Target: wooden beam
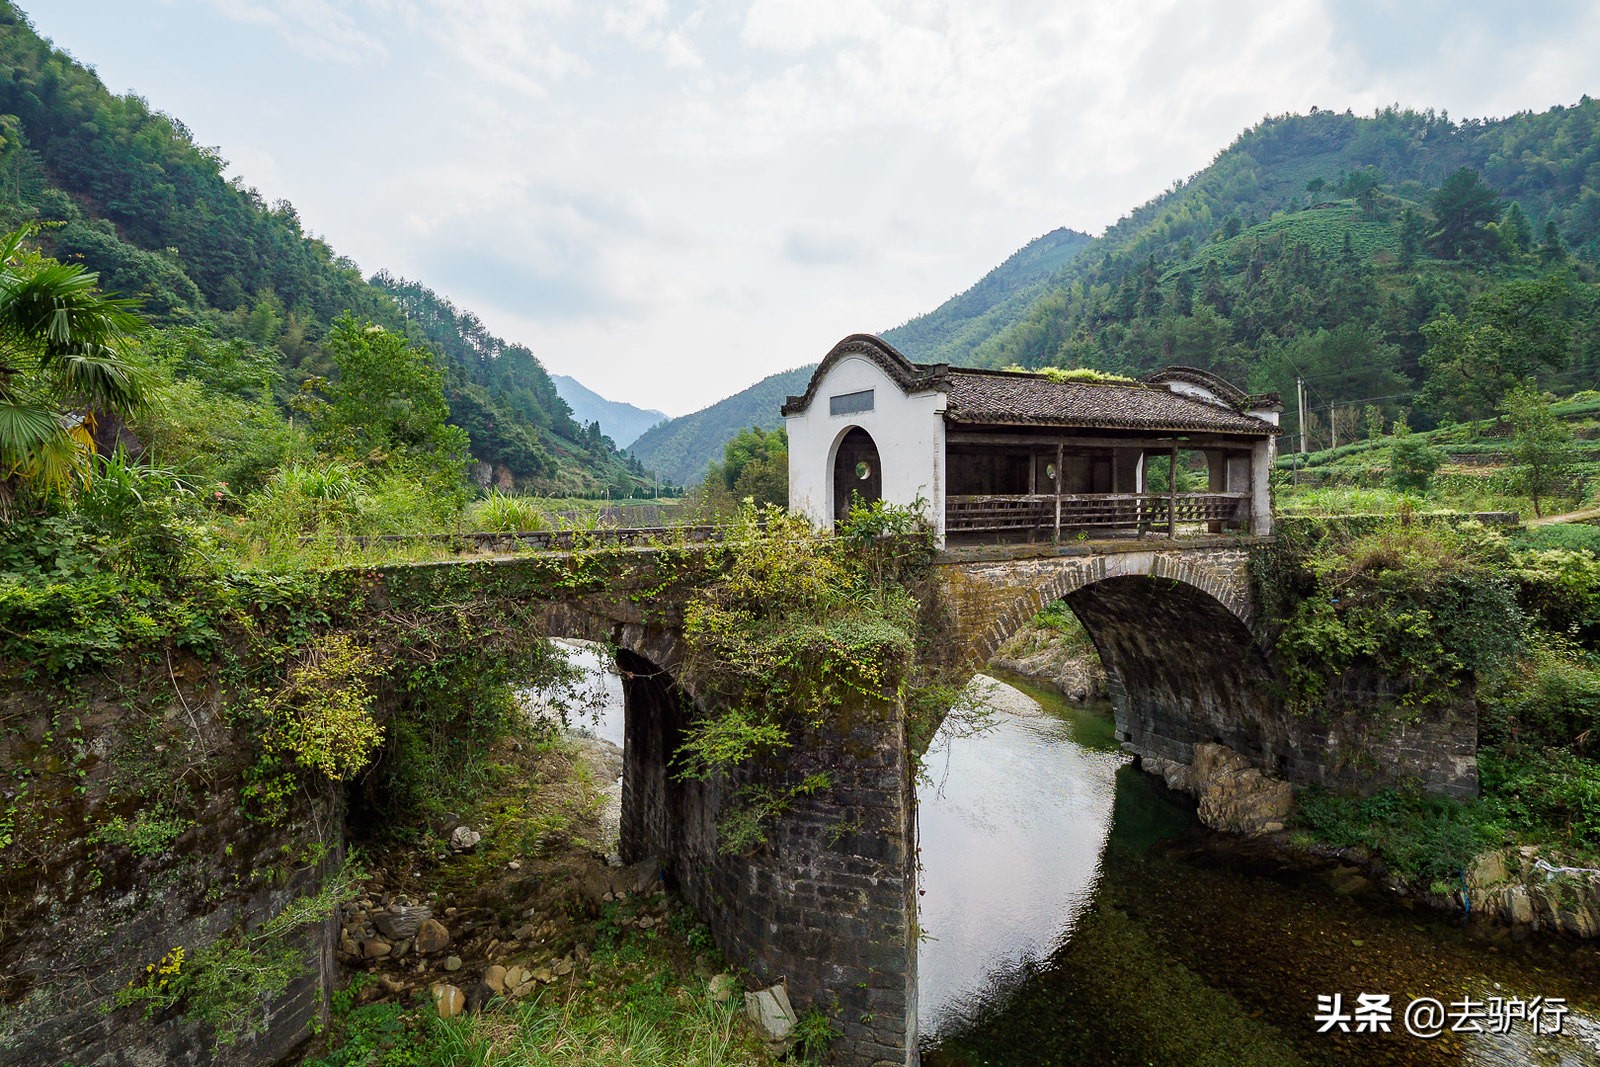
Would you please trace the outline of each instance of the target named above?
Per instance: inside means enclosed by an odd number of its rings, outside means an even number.
[[[1155,448],[1165,450],[1176,442],[1180,448],[1228,448],[1246,451],[1263,436],[1240,435],[1236,436],[1191,434],[1148,437],[1087,436],[1080,434],[1064,436],[960,432],[948,432],[946,436],[947,449],[950,445],[974,445],[1024,448],[1059,443],[1069,448],[1113,449],[1120,448]]]
[[[1170,451],[1169,486],[1169,512],[1168,533],[1169,541],[1175,537],[1177,490],[1177,465],[1178,449],[1174,444]]]

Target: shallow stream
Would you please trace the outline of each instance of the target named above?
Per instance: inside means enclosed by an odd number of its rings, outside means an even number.
[[[1514,941],[1501,928],[1461,923],[1395,898],[1352,868],[1329,861],[1294,862],[1260,846],[1203,830],[1191,805],[1133,766],[1114,741],[1108,708],[1081,708],[1019,682],[992,690],[997,726],[981,736],[937,740],[928,762],[931,780],[920,788],[923,942],[919,953],[923,1063],[929,1067],[1060,1065],[1195,1067],[1211,1064],[1600,1065],[1600,947],[1567,940]],[[1560,1035],[1537,1035],[1528,1019],[1511,1019],[1505,1034],[1490,1031],[1536,997],[1566,999]],[[1412,1001],[1431,996],[1444,1008],[1443,1033],[1429,1039],[1410,1035],[1403,1016]],[[1352,1016],[1360,994],[1389,996],[1389,1033],[1378,1028],[1384,1011],[1367,1012],[1369,1032]],[[1352,1015],[1319,1033],[1318,997],[1338,994],[1342,1003],[1324,1016]],[[1547,1026],[1555,1013],[1533,1009]]]
[[[1515,942],[1503,928],[1458,922],[1393,897],[1352,868],[1328,861],[1295,862],[1263,847],[1203,830],[1190,804],[1132,765],[1116,744],[1108,707],[1079,707],[1018,680],[987,691],[993,726],[979,735],[936,738],[919,791],[923,939],[919,954],[919,1023],[925,1067],[1076,1065],[1087,1067],[1291,1067],[1295,1065],[1476,1065],[1600,1066],[1600,946],[1559,939]],[[577,723],[620,746],[624,738],[621,683],[594,648],[576,647],[573,661],[592,673]],[[1536,997],[1566,999],[1560,1035],[1537,1035],[1526,1019],[1497,1034],[1491,998],[1526,1005]],[[1432,997],[1447,1011],[1439,1037],[1409,1035],[1402,1015],[1413,999]],[[1352,1011],[1360,994],[1389,996],[1389,1032],[1360,1032]],[[1318,996],[1338,996],[1350,1022],[1319,1033]],[[1481,1026],[1482,1033],[1461,1032],[1455,1021]]]

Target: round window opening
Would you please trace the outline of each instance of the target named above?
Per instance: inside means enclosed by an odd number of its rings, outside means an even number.
[[[867,461],[860,461],[855,464],[854,470],[855,476],[860,480],[867,480],[872,475],[872,467]]]
[[[1056,464],[1050,463],[1046,465],[1045,471],[1047,479],[1053,482],[1056,478],[1057,474]]]

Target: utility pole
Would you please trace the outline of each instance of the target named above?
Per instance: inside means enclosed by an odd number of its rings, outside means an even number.
[[[1329,418],[1331,441],[1331,448],[1335,449],[1338,447],[1337,438],[1337,430],[1334,405],[1330,400],[1329,409]]]
[[[1305,405],[1305,392],[1303,378],[1297,376],[1297,394],[1299,415],[1300,445],[1299,451],[1303,454],[1307,451],[1306,416]]]

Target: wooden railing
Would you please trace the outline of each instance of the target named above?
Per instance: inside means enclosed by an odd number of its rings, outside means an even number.
[[[1172,494],[1085,494],[1061,495],[953,496],[946,498],[946,533],[1028,530],[1050,531],[1090,527],[1169,528],[1174,524],[1242,522],[1248,518],[1248,493],[1182,493]],[[1058,500],[1060,509],[1058,528],[1057,511]]]

